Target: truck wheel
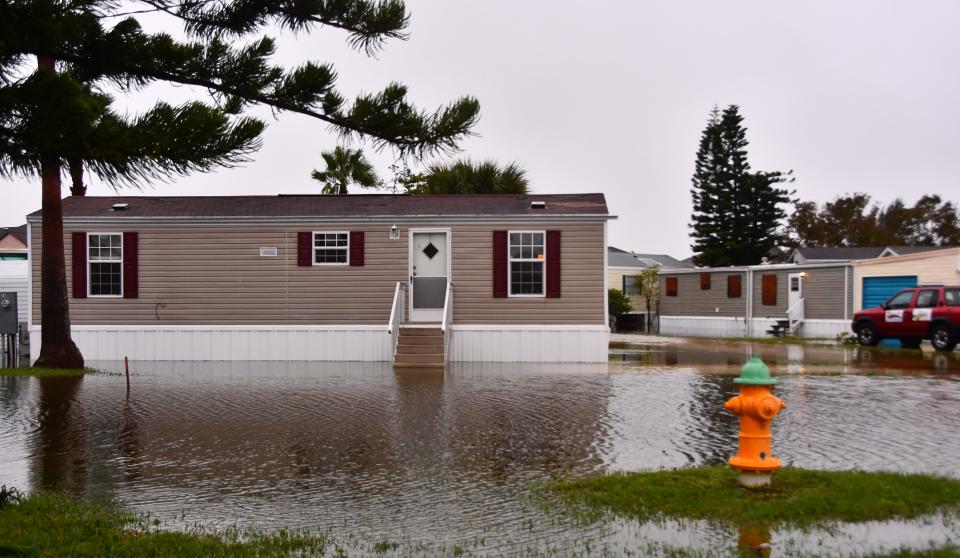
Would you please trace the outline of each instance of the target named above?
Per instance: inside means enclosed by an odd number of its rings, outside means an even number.
[[[920,349],[923,339],[921,338],[902,338],[901,341],[902,347],[906,349]]]
[[[875,326],[870,323],[863,323],[857,331],[857,339],[859,344],[865,346],[876,346],[880,341],[878,333]]]
[[[951,328],[945,324],[938,324],[931,330],[931,343],[936,350],[941,351],[951,351],[957,346],[957,339],[954,339],[952,335]]]

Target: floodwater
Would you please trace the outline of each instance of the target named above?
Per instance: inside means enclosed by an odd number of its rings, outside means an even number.
[[[99,363],[106,372],[79,378],[0,378],[0,483],[32,490],[58,488],[90,499],[111,499],[160,519],[164,528],[298,529],[330,536],[349,554],[374,554],[374,543],[387,541],[393,554],[566,555],[647,555],[683,549],[710,555],[736,552],[739,539],[769,542],[774,555],[847,553],[926,546],[960,538],[960,528],[953,519],[935,516],[918,520],[832,526],[822,530],[739,533],[734,527],[680,519],[643,523],[610,516],[588,521],[566,513],[536,488],[549,480],[609,471],[644,470],[724,462],[736,447],[737,421],[721,404],[736,392],[732,379],[749,354],[760,354],[780,377],[776,392],[789,406],[774,422],[774,452],[786,465],[815,468],[912,471],[960,477],[960,445],[955,441],[960,418],[960,367],[957,356],[910,352],[699,341],[675,344],[615,345],[608,365],[506,365],[452,364],[445,373],[394,371],[389,364],[329,363],[133,363],[129,395],[117,364]]]

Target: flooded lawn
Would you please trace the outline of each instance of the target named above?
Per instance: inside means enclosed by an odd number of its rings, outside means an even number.
[[[955,441],[960,418],[960,366],[954,356],[888,351],[691,341],[679,344],[616,345],[609,365],[451,365],[447,372],[394,372],[389,364],[259,363],[134,363],[129,396],[116,366],[100,365],[115,372],[76,378],[0,378],[0,483],[28,489],[60,489],[90,498],[112,498],[133,509],[150,512],[168,528],[292,528],[330,534],[349,553],[373,553],[379,541],[398,554],[603,554],[648,553],[678,548],[709,553],[736,551],[738,538],[770,539],[775,555],[820,554],[825,547],[853,553],[958,540],[960,529],[952,519],[937,516],[914,522],[881,522],[802,532],[739,533],[733,528],[692,521],[635,522],[611,517],[589,522],[565,512],[536,490],[549,479],[618,470],[639,470],[723,462],[736,448],[737,421],[721,404],[736,391],[732,381],[749,352],[761,354],[781,379],[775,391],[789,406],[774,422],[774,449],[785,465],[812,468],[911,471],[960,477],[960,445]]]

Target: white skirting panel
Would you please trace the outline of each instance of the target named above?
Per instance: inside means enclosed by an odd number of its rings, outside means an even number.
[[[776,323],[777,319],[767,318],[753,318],[752,323],[752,334],[747,331],[745,319],[736,317],[686,316],[660,316],[660,331],[662,335],[705,337],[735,338],[744,337],[767,337],[767,331]],[[814,319],[804,321],[796,334],[801,337],[816,338],[833,338],[842,332],[850,332],[850,320]]]
[[[712,337],[743,337],[747,336],[745,319],[733,317],[671,316],[660,316],[659,320],[660,326],[660,334],[676,336]]]
[[[801,328],[800,332],[803,337],[826,338],[834,338],[841,333],[847,333],[852,335],[851,320],[823,319],[819,320],[805,320]]]
[[[608,361],[609,329],[603,326],[575,325],[566,326],[538,325],[517,326],[513,325],[452,325],[449,351],[450,361],[493,362],[603,362]]]
[[[391,337],[384,326],[142,326],[74,326],[72,330],[72,337],[87,360],[121,360],[126,356],[133,360],[150,361],[386,361],[392,360]],[[35,360],[40,354],[40,327],[32,327],[31,360]]]

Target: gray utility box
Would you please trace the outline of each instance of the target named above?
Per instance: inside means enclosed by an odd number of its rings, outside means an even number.
[[[0,292],[0,335],[12,335],[18,333],[17,292]]]

